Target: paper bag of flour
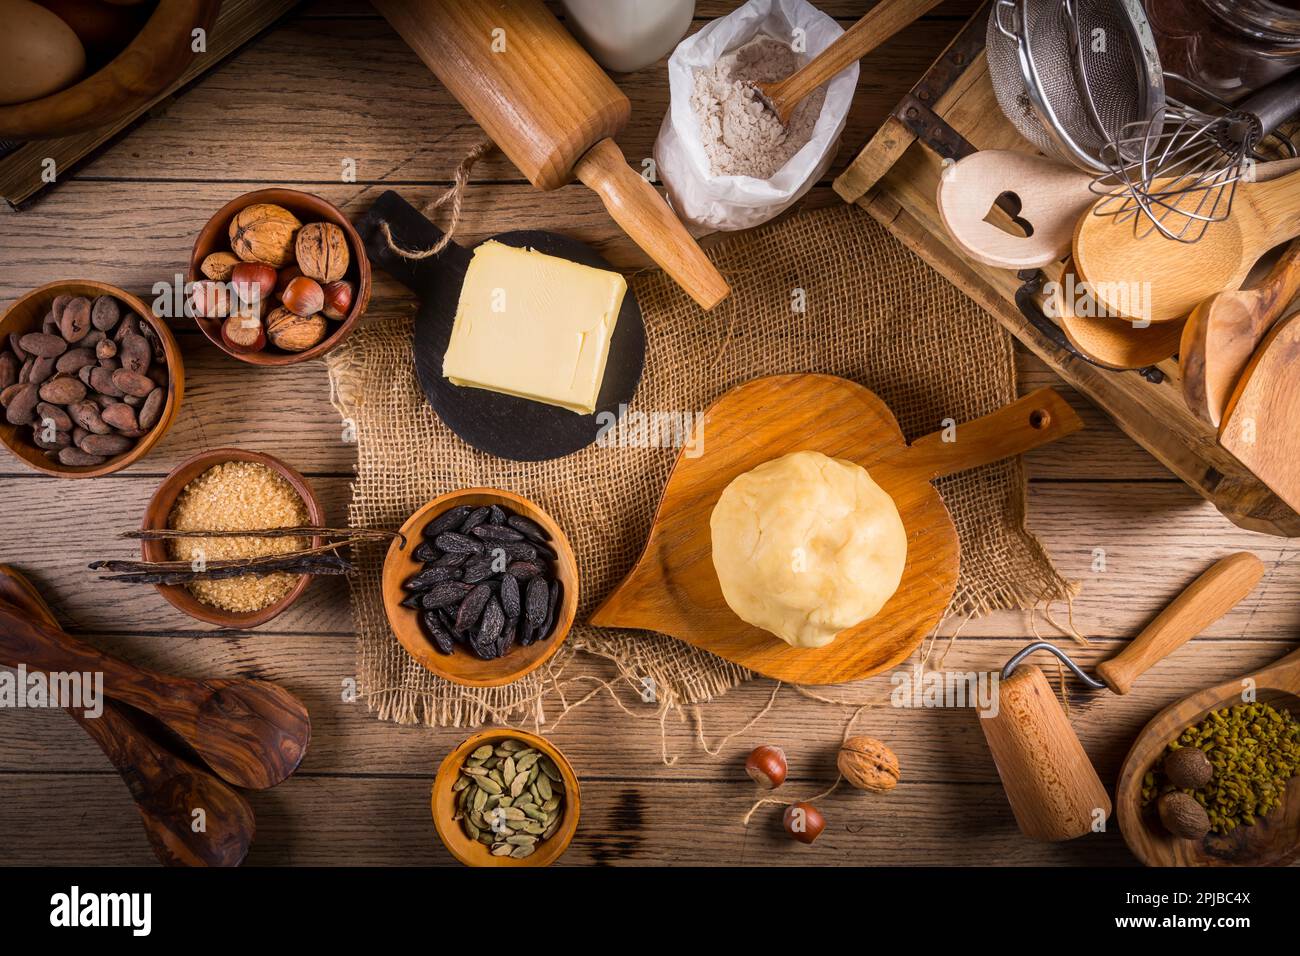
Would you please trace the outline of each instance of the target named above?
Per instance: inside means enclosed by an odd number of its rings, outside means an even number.
[[[832,161],[847,117],[859,73],[857,63],[836,75],[822,92],[811,93],[782,134],[773,115],[760,116],[753,92],[725,91],[735,85],[727,79],[781,79],[830,45],[843,32],[837,22],[804,0],[754,0],[682,41],[669,59],[670,109],[663,122],[653,151],[657,171],[679,216],[696,232],[749,228],[774,217],[801,197],[826,171]]]

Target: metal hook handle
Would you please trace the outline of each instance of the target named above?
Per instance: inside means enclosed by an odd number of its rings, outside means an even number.
[[[1044,641],[1040,641],[1028,645],[1008,660],[1001,673],[1002,680],[1009,678],[1016,668],[1028,657],[1037,651],[1046,651],[1056,657],[1077,677],[1090,688],[1097,689],[1105,689],[1107,685],[1101,681],[1097,680],[1087,673],[1067,655],[1054,644]]]

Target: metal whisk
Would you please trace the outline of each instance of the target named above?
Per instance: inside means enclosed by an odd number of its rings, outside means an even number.
[[[1156,230],[1169,239],[1186,243],[1198,242],[1210,224],[1230,216],[1238,184],[1251,178],[1255,162],[1265,159],[1260,147],[1282,122],[1300,110],[1300,73],[1278,80],[1235,108],[1219,102],[1214,96],[1183,77],[1167,74],[1195,91],[1220,110],[1212,114],[1168,96],[1163,110],[1148,120],[1128,123],[1101,155],[1109,170],[1093,182],[1093,191],[1107,198],[1094,209],[1095,214],[1116,217],[1120,222],[1134,219],[1137,233],[1144,236]],[[1292,156],[1298,155],[1294,145],[1283,137],[1275,137],[1281,150]]]

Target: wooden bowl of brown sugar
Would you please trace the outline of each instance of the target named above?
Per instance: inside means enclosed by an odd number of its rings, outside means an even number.
[[[324,508],[303,475],[281,461],[267,454],[228,448],[199,453],[179,465],[165,478],[149,502],[141,527],[145,530],[169,529],[178,516],[178,500],[183,508],[200,494],[208,509],[194,507],[194,515],[182,525],[215,512],[223,515],[218,527],[205,527],[198,530],[239,530],[265,527],[322,526],[325,522]],[[311,575],[302,575],[280,595],[272,582],[276,576],[257,578],[248,576],[206,583],[222,587],[214,589],[195,585],[198,591],[230,598],[223,606],[204,600],[187,585],[155,585],[169,603],[197,620],[231,629],[251,629],[270,621],[292,605],[308,587]],[[156,562],[192,558],[193,554],[176,555],[166,540],[142,541],[143,560]],[[259,542],[267,539],[214,538],[208,539],[183,539],[188,542],[207,542],[213,559],[249,555],[229,552],[232,542]],[[286,489],[296,495],[301,505],[301,513],[294,515]],[[314,536],[310,545],[317,548],[325,542]],[[237,467],[214,472],[216,468],[233,464]],[[286,549],[295,538],[283,538]]]

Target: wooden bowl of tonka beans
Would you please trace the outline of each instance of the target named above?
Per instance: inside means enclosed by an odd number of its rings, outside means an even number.
[[[66,280],[47,284],[20,297],[0,317],[0,432],[0,441],[17,457],[36,470],[62,478],[92,478],[118,472],[144,457],[166,432],[178,414],[184,390],[184,368],[180,350],[169,328],[138,298],[110,284],[85,280]],[[125,393],[113,383],[113,373],[124,361],[146,373],[132,378],[132,384],[153,376],[149,395]],[[79,304],[63,326],[55,317],[56,306],[61,318],[66,304],[77,299]],[[108,406],[121,404],[111,416],[116,427],[101,419]],[[122,339],[129,333],[133,341],[125,347]],[[30,334],[29,349],[19,344]],[[36,390],[17,388],[25,382]]]
[[[462,686],[485,687],[507,685],[549,661],[567,637],[578,609],[579,573],[572,547],[562,528],[538,505],[514,493],[478,487],[442,495],[415,512],[400,529],[401,537],[391,543],[383,567],[382,592],[387,618],[400,643],[414,659],[435,674]],[[516,547],[536,549],[546,580],[558,583],[558,597],[547,613],[545,636],[530,640],[524,631],[527,615],[518,616],[517,639],[499,656],[483,659],[468,636],[480,637],[479,623],[492,619],[485,609],[462,629],[456,630],[458,606],[437,606],[447,634],[457,639],[449,654],[438,648],[423,614],[433,606],[421,603],[421,593],[413,589],[414,578],[428,570],[429,550],[443,535],[434,532],[450,518],[477,516],[495,507],[524,520],[517,523],[531,535],[515,542],[496,542],[492,537],[460,532],[463,521],[445,530],[462,537],[472,537],[485,545],[462,566],[454,566],[445,578],[467,591],[482,582],[491,585],[489,603],[507,606],[501,585],[508,572],[515,576]],[[487,560],[488,579],[481,578],[471,565]],[[516,576],[520,593],[527,596],[529,581]]]
[[[40,70],[22,74],[9,73],[0,83],[5,104],[0,106],[0,138],[21,141],[74,135],[114,123],[150,105],[180,78],[196,57],[194,30],[212,31],[222,0],[160,0],[151,8],[141,3],[45,0],[40,11],[9,9],[4,14],[18,21],[5,23],[15,41],[44,52]],[[26,92],[20,101],[10,101],[16,85]]]
[[[166,476],[148,503],[141,525],[142,530],[167,529],[178,498],[188,485],[215,466],[231,462],[245,462],[263,465],[284,480],[300,499],[306,514],[306,525],[319,527],[325,525],[325,511],[313,489],[299,472],[273,456],[232,448],[226,448],[199,453],[181,463]],[[201,600],[185,585],[155,585],[160,594],[173,606],[197,620],[224,628],[243,630],[257,627],[273,619],[294,604],[310,584],[311,576],[303,574],[282,597],[254,610],[232,611]],[[146,561],[157,562],[173,560],[166,540],[143,540],[141,557]],[[311,538],[313,548],[324,544],[321,538]]]
[[[442,842],[456,859],[467,866],[484,867],[543,867],[551,865],[565,852],[578,828],[581,798],[578,778],[568,760],[553,744],[539,735],[509,728],[492,728],[472,735],[446,756],[440,766],[432,788],[431,803],[435,827]],[[489,831],[479,830],[482,840],[472,837],[465,824],[465,808],[461,804],[461,793],[468,789],[472,795],[476,788],[457,782],[468,777],[462,770],[468,763],[492,758],[474,758],[474,754],[507,754],[502,743],[517,748],[509,753],[537,752],[540,756],[524,772],[529,774],[542,758],[550,762],[538,771],[547,770],[547,793],[557,794],[560,788],[553,785],[558,782],[563,788],[559,806],[553,811],[561,816],[550,836],[535,842],[533,850],[521,858],[512,855],[503,848],[513,846],[509,837],[539,828],[532,825],[521,826],[539,815],[516,814],[518,820],[488,817]],[[518,797],[511,798],[512,803],[521,805],[531,799],[533,812],[540,808],[535,802],[542,796],[529,785],[521,789]]]
[[[340,344],[350,333],[367,309],[372,287],[371,268],[362,240],[346,215],[333,204],[318,196],[292,189],[270,188],[247,193],[228,202],[207,223],[196,238],[187,273],[187,291],[197,282],[216,282],[227,287],[223,300],[214,306],[215,316],[195,314],[194,299],[187,294],[186,310],[211,342],[232,357],[255,366],[286,366],[321,357]],[[289,212],[304,228],[325,222],[339,228],[347,244],[347,265],[340,278],[327,281],[300,274],[296,238],[284,246],[287,233],[274,222],[240,231],[236,222],[236,233],[252,239],[232,243],[231,224],[251,207],[278,207]],[[228,310],[239,307],[236,289],[250,286],[248,282],[233,282],[228,271],[236,264],[260,264],[274,273],[274,288],[261,299],[258,318],[264,329],[259,341],[251,345],[235,344],[223,331],[222,302]],[[302,348],[297,343],[298,334],[284,336],[285,349],[272,342],[277,313],[287,312],[301,311],[305,320],[317,315],[326,321],[323,337]],[[333,287],[344,283],[349,287],[341,301],[335,298]],[[324,308],[313,312],[315,298],[324,293]],[[279,241],[259,241],[258,228],[263,235]],[[288,287],[295,279],[300,280],[292,293]],[[305,330],[310,321],[297,323]]]

